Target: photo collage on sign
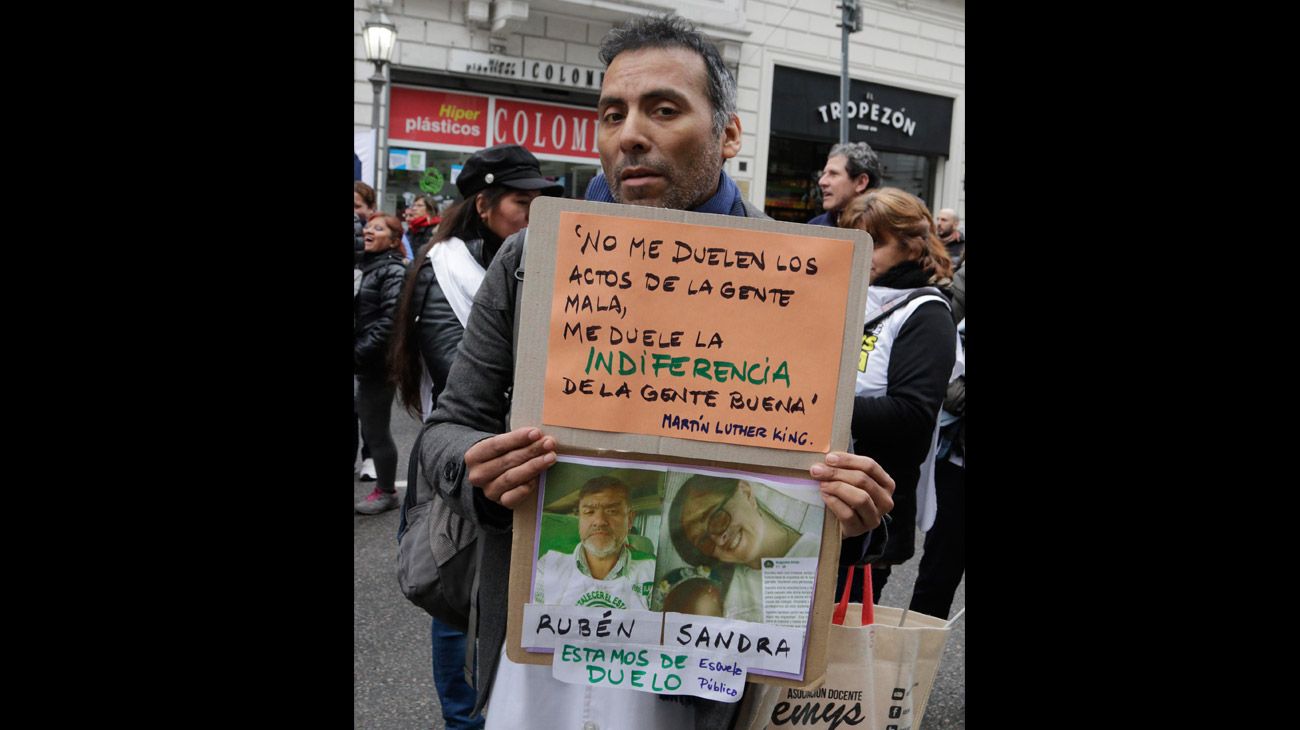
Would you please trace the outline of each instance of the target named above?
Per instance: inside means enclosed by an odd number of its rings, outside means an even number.
[[[531,602],[541,604],[677,612],[804,629],[810,613],[822,536],[824,509],[816,482],[732,470],[697,468],[675,465],[562,456],[542,478]]]

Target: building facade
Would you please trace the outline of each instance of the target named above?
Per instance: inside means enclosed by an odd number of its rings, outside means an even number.
[[[389,0],[380,3],[398,31],[381,110],[379,177],[384,211],[399,212],[421,191],[441,197],[445,206],[457,199],[453,181],[465,159],[476,149],[505,142],[523,144],[541,160],[543,173],[563,181],[567,197],[581,197],[590,178],[599,170],[594,111],[603,71],[597,48],[608,29],[634,15],[674,11],[692,21],[715,42],[738,81],[738,109],[743,133],[741,153],[726,164],[747,198],[778,219],[804,221],[821,212],[816,177],[839,133],[840,13],[834,0],[639,0],[635,4],[598,0]],[[884,183],[918,194],[934,210],[951,206],[965,220],[964,199],[964,0],[862,0],[863,30],[849,37],[850,95],[845,109],[851,141],[866,141],[881,155]],[[360,141],[371,130],[373,65],[366,61],[361,36],[372,3],[354,0],[354,128]]]

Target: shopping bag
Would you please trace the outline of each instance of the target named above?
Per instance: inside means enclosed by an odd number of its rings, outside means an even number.
[[[889,607],[847,602],[854,575],[852,567],[843,594],[835,611],[828,644],[828,666],[822,684],[807,687],[778,689],[764,706],[771,706],[765,725],[754,723],[746,727],[773,730],[816,728],[852,730],[919,730],[952,622],[914,612]],[[871,596],[870,569],[864,566],[864,596]]]

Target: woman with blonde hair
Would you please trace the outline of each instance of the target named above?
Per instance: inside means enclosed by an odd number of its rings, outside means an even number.
[[[854,199],[840,215],[839,227],[863,229],[873,237],[873,248],[864,327],[851,428],[855,452],[875,459],[895,479],[894,507],[888,529],[873,531],[870,543],[843,547],[837,596],[843,588],[848,564],[872,562],[873,600],[877,602],[893,565],[903,563],[913,555],[915,525],[927,531],[933,522],[936,504],[932,474],[939,413],[950,380],[965,371],[947,292],[952,276],[952,263],[938,235],[932,214],[920,199],[898,188],[881,188]],[[852,591],[853,600],[861,600],[860,583]]]

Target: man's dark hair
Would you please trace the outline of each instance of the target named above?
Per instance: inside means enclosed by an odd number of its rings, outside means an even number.
[[[834,144],[827,157],[844,156],[846,159],[846,170],[851,179],[866,173],[869,177],[867,190],[879,188],[882,184],[879,159],[876,152],[865,142]]]
[[[639,50],[645,48],[684,48],[695,52],[702,57],[706,69],[707,93],[713,112],[712,134],[719,135],[736,112],[737,87],[735,79],[725,64],[716,46],[686,20],[673,14],[661,16],[644,16],[635,18],[609,32],[601,43],[599,55],[606,67],[622,52]]]
[[[416,195],[412,203],[412,206],[416,200],[423,201],[429,213],[428,214],[431,218],[439,215],[439,203],[433,194],[421,193]]]
[[[376,193],[373,187],[361,181],[358,180],[354,182],[354,193],[359,194],[367,207],[373,209],[376,202]]]
[[[608,490],[622,490],[625,496],[625,500],[630,503],[630,489],[625,483],[617,478],[606,475],[602,475],[589,480],[580,488],[579,495],[579,502],[588,495]]]

